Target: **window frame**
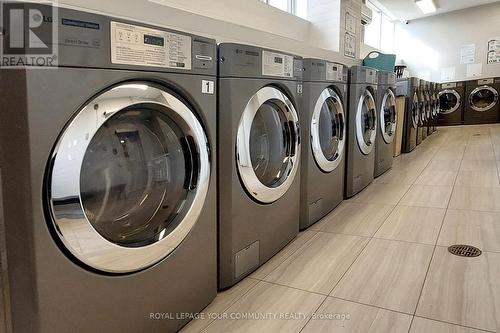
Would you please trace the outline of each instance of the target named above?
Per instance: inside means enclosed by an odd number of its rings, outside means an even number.
[[[287,10],[284,12],[286,12],[297,17],[303,18],[299,16],[297,12],[297,1],[299,0],[287,0]],[[283,11],[282,9],[274,6],[270,4],[270,1],[272,0],[258,0],[265,4],[277,9]],[[306,0],[308,1],[310,0]]]
[[[364,44],[369,46],[380,50],[386,52],[394,52],[395,42],[394,44],[395,34],[395,22],[391,18],[391,16],[386,13],[370,0],[367,0],[366,5],[371,9],[376,12],[377,15],[381,15],[377,29],[378,35],[378,45],[373,45],[368,42],[366,38],[367,36],[366,32],[367,30],[365,27],[364,32]],[[382,48],[383,32],[383,24],[384,19],[392,24],[392,29],[393,40],[392,44],[392,50]],[[371,25],[373,23],[373,22],[369,24]]]

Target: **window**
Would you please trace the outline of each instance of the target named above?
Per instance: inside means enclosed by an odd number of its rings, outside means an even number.
[[[394,52],[394,45],[395,25],[393,21],[390,17],[383,12],[371,2],[367,0],[366,4],[372,11],[372,22],[365,27],[365,36],[364,42],[368,45],[386,52]]]
[[[308,0],[259,0],[269,5],[297,16],[307,20],[308,10]]]

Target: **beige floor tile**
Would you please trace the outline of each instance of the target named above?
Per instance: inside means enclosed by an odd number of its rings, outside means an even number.
[[[434,160],[430,161],[426,168],[426,170],[445,171],[458,171],[460,167],[461,162],[460,158],[456,160]]]
[[[428,207],[441,208],[446,208],[452,191],[453,186],[439,186],[417,185],[413,185],[403,198],[400,203],[401,205],[416,206]]]
[[[457,175],[457,171],[440,171],[429,169],[427,169],[422,172],[422,174],[416,179],[415,184],[422,185],[445,186],[453,186]]]
[[[346,235],[324,233],[320,232],[315,236],[303,247],[280,265],[264,279],[266,281],[327,295],[333,288],[361,251],[366,245],[369,240],[368,238]]]
[[[407,184],[373,184],[373,183],[366,188],[355,196],[348,200],[351,202],[365,203],[382,204],[394,205],[398,203],[411,186]]]
[[[449,209],[467,209],[471,210],[494,211],[500,211],[500,188],[490,187],[465,187],[455,186],[450,200]]]
[[[497,170],[489,171],[483,170],[485,171],[460,171],[458,174],[455,185],[459,186],[472,187],[499,187],[500,185],[498,174]]]
[[[466,258],[455,256],[449,253],[446,248],[437,246],[433,258],[417,309],[417,315],[427,318],[434,319],[485,330],[497,331],[500,327],[500,286],[499,282],[500,270],[500,254],[487,252],[477,258]]]
[[[214,301],[202,311],[203,316],[199,319],[193,320],[180,331],[183,333],[193,333],[202,331],[205,328],[213,321],[216,314],[220,314],[235,302],[257,284],[258,280],[246,278],[231,288],[218,293]]]
[[[386,239],[398,240],[412,242],[434,245],[436,242],[446,209],[423,207],[397,206],[377,232],[374,237]]]
[[[411,316],[370,306],[364,305],[335,298],[329,297],[321,306],[317,313],[318,317],[310,320],[301,333],[333,333],[337,332],[348,333],[388,333],[392,332],[397,333],[407,333],[411,322]]]
[[[292,332],[300,332],[301,328],[306,324],[308,318],[319,306],[325,298],[324,296],[295,289],[276,285],[261,281],[251,290],[225,311],[228,319],[221,318],[213,321],[207,329],[202,332],[206,333],[211,332],[216,333],[229,332],[234,333],[253,332],[261,332],[268,333],[281,332],[285,333]],[[262,316],[269,314],[278,316],[288,314],[296,314],[296,318],[270,318],[236,319],[236,316],[243,314]]]
[[[453,160],[462,159],[464,154],[465,148],[463,147],[459,147],[455,148],[443,148],[438,151],[433,157],[433,160]]]
[[[329,232],[371,237],[385,220],[395,206],[391,205],[370,204],[350,202],[345,201],[331,213],[310,228],[318,230]]]
[[[468,160],[488,159],[495,159],[495,155],[493,149],[489,150],[482,150],[484,151],[473,150],[465,151],[463,158],[465,160],[470,159]]]
[[[316,233],[315,231],[309,229],[302,232],[289,244],[277,254],[268,261],[254,272],[250,276],[257,279],[262,279],[270,273],[284,261],[311,239]]]
[[[409,185],[413,184],[421,172],[421,170],[410,170],[394,168],[389,170],[385,173],[374,180],[374,184],[409,184]]]
[[[486,331],[473,329],[446,323],[441,322],[427,319],[418,317],[414,317],[410,332],[411,333],[481,333]]]
[[[410,314],[414,312],[424,280],[426,271],[433,251],[433,246],[411,243],[376,239],[372,239],[368,245],[332,292],[332,295],[344,299],[377,306]]]
[[[497,165],[495,160],[493,159],[475,159],[473,160],[463,160],[461,164],[460,169],[462,171],[495,171]]]
[[[445,217],[442,229],[439,236],[438,245],[447,246],[455,244],[467,244],[475,246],[484,251],[500,252],[500,213],[463,210],[448,210]]]

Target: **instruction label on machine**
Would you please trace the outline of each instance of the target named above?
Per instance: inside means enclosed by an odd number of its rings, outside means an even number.
[[[327,62],[326,65],[326,78],[327,80],[336,81],[342,81],[343,79],[343,65]]]
[[[192,65],[191,62],[191,37],[175,33],[112,21],[111,24],[111,61],[115,64],[122,64],[143,66],[162,67],[190,70]]]
[[[294,60],[293,56],[286,55],[278,53],[267,51],[262,51],[262,74],[267,76],[288,77],[293,77]]]

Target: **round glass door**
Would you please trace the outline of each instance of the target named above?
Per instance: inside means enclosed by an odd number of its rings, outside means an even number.
[[[453,90],[445,89],[447,90],[440,91],[439,94],[439,101],[440,113],[443,114],[450,114],[456,111],[459,107],[461,102],[461,98],[457,91]]]
[[[290,187],[297,172],[300,153],[299,122],[297,113],[292,103],[285,94],[276,88],[269,86],[261,89],[250,99],[242,115],[238,128],[236,144],[236,156],[238,169],[243,185],[252,198],[262,203],[271,203],[282,197]]]
[[[376,108],[373,96],[368,89],[366,89],[358,102],[356,117],[356,130],[358,146],[364,155],[368,155],[373,149],[376,137],[377,125],[377,121]]]
[[[394,94],[392,90],[388,89],[383,98],[381,106],[380,115],[380,126],[383,139],[388,144],[392,143],[393,141],[396,130],[396,123],[397,119],[396,108],[396,99]]]
[[[420,108],[419,99],[417,93],[415,92],[413,97],[412,106],[412,124],[414,128],[417,128],[418,126],[420,116],[419,112]]]
[[[470,107],[474,110],[478,112],[482,112],[487,111],[494,107],[498,100],[498,94],[497,90],[489,86],[483,86],[475,88],[470,94],[469,97],[469,101]]]
[[[432,104],[431,95],[430,95],[428,90],[426,90],[425,93],[425,98],[426,104],[425,102],[426,110],[426,118],[428,121],[431,117],[432,113]]]
[[[344,152],[345,142],[345,115],[341,99],[335,91],[330,88],[326,88],[321,94],[316,103],[311,120],[311,145],[314,158],[320,169],[324,172],[331,172],[340,164]]]
[[[102,93],[80,110],[63,132],[54,150],[50,167],[49,196],[50,207],[57,235],[74,256],[86,265],[98,270],[111,273],[129,273],[143,269],[156,263],[171,253],[185,238],[196,222],[203,206],[208,191],[210,168],[207,139],[202,126],[190,108],[176,96],[160,86],[144,82],[133,82],[118,85]]]

